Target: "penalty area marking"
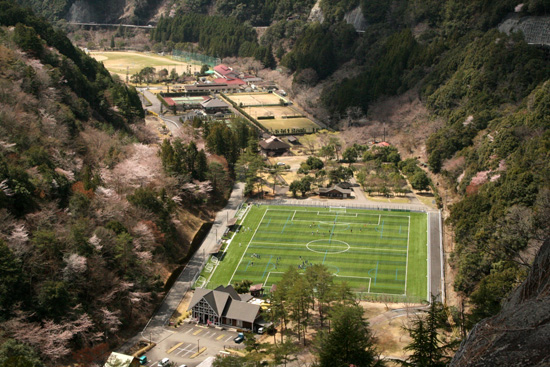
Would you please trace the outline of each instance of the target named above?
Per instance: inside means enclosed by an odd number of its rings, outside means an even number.
[[[343,246],[339,247],[335,247],[341,249],[338,251],[329,251],[329,250],[325,248],[325,251],[321,251],[310,248],[317,246],[313,243],[318,242],[327,242],[327,240],[323,239],[319,239],[321,240],[317,240],[311,241],[306,244],[306,248],[311,251],[316,253],[325,254],[329,252],[332,254],[338,253],[342,253],[347,251],[350,249],[350,245],[347,243],[343,241],[337,240],[330,240],[335,243],[337,242],[343,244]],[[330,246],[330,244],[322,245],[324,244],[319,244],[318,247],[321,247]]]
[[[368,288],[367,293],[370,293],[371,284],[372,278],[370,277],[351,276],[347,276],[339,275],[336,273],[333,274],[334,277],[345,278],[363,279],[367,279],[369,280],[369,284]]]

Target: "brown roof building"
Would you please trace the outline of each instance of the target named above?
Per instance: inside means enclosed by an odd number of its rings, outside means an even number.
[[[284,142],[276,136],[271,136],[270,138],[260,141],[259,144],[263,152],[271,156],[282,154],[290,149],[290,145]]]
[[[226,111],[229,109],[229,105],[223,101],[217,98],[210,98],[200,103],[203,108],[207,113],[213,113]]]
[[[338,186],[333,186],[329,188],[319,188],[319,196],[323,197],[340,198],[347,198],[351,197],[351,190],[347,189],[344,189]]]
[[[254,328],[254,322],[260,317],[260,306],[245,302],[230,284],[228,287],[220,286],[214,290],[210,290],[201,288],[196,289],[189,305],[188,310],[192,310],[192,317],[200,323],[219,326],[228,326],[253,330]]]
[[[185,94],[186,93],[189,95],[205,95],[213,93],[226,92],[235,92],[240,89],[240,85],[230,85],[226,83],[197,83],[192,85],[184,85]]]
[[[263,296],[264,289],[263,288],[263,284],[259,283],[261,284],[252,285],[249,290],[251,295],[254,297],[259,297]]]

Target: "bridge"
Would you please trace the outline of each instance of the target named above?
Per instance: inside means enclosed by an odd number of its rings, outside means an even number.
[[[79,26],[100,27],[116,27],[116,28],[120,27],[133,28],[152,29],[156,28],[156,26],[150,25],[142,26],[138,25],[126,24],[107,24],[103,23],[87,22],[89,23],[81,22],[69,22],[66,24]]]

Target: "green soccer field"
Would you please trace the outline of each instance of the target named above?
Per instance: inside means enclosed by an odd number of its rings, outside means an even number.
[[[345,281],[359,297],[365,299],[388,295],[397,300],[401,297],[413,300],[427,299],[427,213],[381,211],[349,209],[251,205],[241,212],[242,217],[238,231],[223,252],[209,261],[195,285],[199,287],[214,288],[220,285],[233,284],[244,279],[251,280],[253,284],[262,283],[267,290],[279,281],[283,272],[290,267],[295,267],[300,273],[313,264],[324,264],[334,276],[336,282]]]

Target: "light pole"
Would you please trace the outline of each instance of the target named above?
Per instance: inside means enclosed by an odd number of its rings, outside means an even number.
[[[197,354],[199,352],[200,348],[200,339],[198,339],[197,342],[198,343],[197,348]]]

